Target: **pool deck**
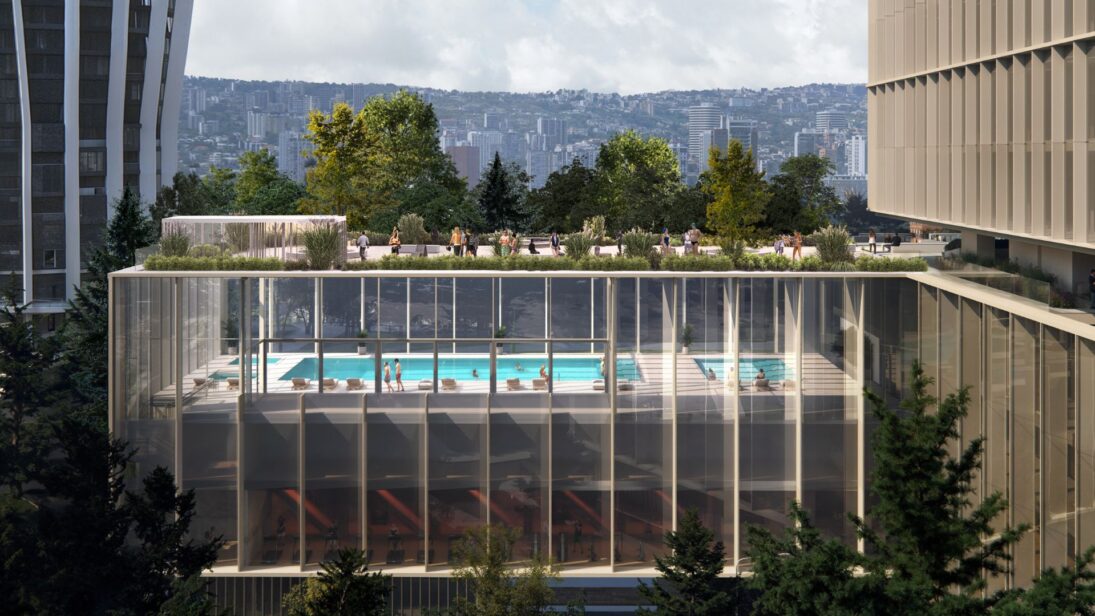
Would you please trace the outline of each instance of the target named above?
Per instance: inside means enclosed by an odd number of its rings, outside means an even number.
[[[771,381],[767,388],[756,388],[750,373],[737,385],[740,396],[792,396],[800,392],[810,395],[847,395],[855,390],[855,380],[824,356],[817,353],[805,353],[802,358],[802,379]],[[209,378],[215,372],[238,374],[238,365],[230,365],[236,356],[223,355],[185,377],[183,387],[184,406],[234,403],[240,391],[226,381]],[[635,361],[640,379],[622,380],[618,383],[618,396],[653,395],[669,395],[672,381],[672,354],[638,353],[619,354],[616,359]],[[734,382],[724,378],[708,379],[693,359],[725,357],[717,354],[677,355],[677,390],[679,395],[730,396]],[[313,353],[284,353],[270,356],[280,360],[267,366],[266,393],[318,393],[318,382],[309,379],[307,388],[294,389],[292,380],[281,380],[300,360],[315,357]],[[537,370],[531,366],[527,377],[521,377],[513,388],[502,378],[497,384],[497,393],[511,395],[547,393],[545,383],[533,383],[539,380]],[[602,383],[590,380],[558,380],[551,385],[555,393],[595,393],[604,391]],[[490,389],[489,378],[476,378],[456,379],[456,389],[441,388],[442,393],[488,394]],[[348,390],[346,380],[338,379],[335,388],[324,388],[324,393],[374,393],[374,379],[363,379],[361,390]],[[408,393],[434,393],[432,380],[404,380],[404,391]],[[167,406],[174,397],[174,387],[159,391],[155,398]],[[325,353],[324,358],[372,358],[350,353]],[[790,356],[757,354],[748,357],[793,361]],[[485,358],[479,354],[445,354],[446,358]],[[590,358],[590,354],[574,353],[555,356]],[[433,355],[405,353],[400,358],[429,357]],[[393,377],[392,388],[398,394],[398,387]],[[258,391],[257,381],[253,381],[253,389]],[[381,382],[381,392],[388,391]]]

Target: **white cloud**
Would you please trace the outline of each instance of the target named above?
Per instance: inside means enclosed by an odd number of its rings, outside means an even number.
[[[866,2],[857,0],[196,0],[188,54],[187,74],[248,79],[397,83],[403,85],[474,90],[540,91],[571,87],[627,93],[662,90],[774,86],[818,82],[863,82],[866,77]]]

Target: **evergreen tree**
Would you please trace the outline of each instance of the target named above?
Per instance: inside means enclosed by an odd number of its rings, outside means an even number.
[[[532,229],[543,232],[556,231],[560,233],[569,233],[581,230],[583,220],[602,213],[599,209],[595,193],[596,185],[596,177],[593,169],[583,165],[579,159],[575,159],[572,163],[549,175],[543,187],[530,192],[529,197],[530,206],[538,213]]]
[[[336,558],[321,565],[321,571],[316,577],[305,580],[293,588],[282,600],[289,616],[385,616],[388,612],[387,603],[390,590],[390,576],[377,573],[368,573],[366,554],[359,549],[343,549],[338,551]]]
[[[1095,548],[1088,548],[1076,561],[1074,566],[1061,569],[1052,569],[1042,573],[1030,590],[1017,590],[1006,594],[992,612],[1003,616],[1049,616],[1063,614],[1086,616],[1095,616],[1095,572],[1091,567],[1095,559]]]
[[[237,210],[242,210],[253,201],[257,193],[264,187],[278,180],[282,175],[278,170],[276,157],[267,148],[254,151],[244,152],[239,158],[240,170],[235,181],[235,205]]]
[[[724,547],[721,541],[716,541],[714,533],[703,525],[695,509],[689,509],[679,521],[678,530],[665,533],[665,544],[669,551],[667,556],[655,556],[656,569],[662,576],[649,586],[640,582],[640,592],[655,608],[653,613],[662,616],[714,616],[728,613],[730,606],[730,596],[721,587],[723,582],[718,577],[724,569],[726,560]]]
[[[547,613],[555,598],[549,582],[558,578],[557,568],[539,555],[521,569],[516,570],[509,566],[517,536],[516,530],[496,525],[490,525],[467,531],[457,547],[455,577],[469,582],[474,589],[474,600],[470,602],[460,597],[450,611],[453,616],[534,616]]]
[[[734,242],[748,241],[756,237],[756,224],[763,220],[763,212],[771,196],[762,171],[757,171],[752,151],[744,149],[740,141],[731,139],[725,157],[718,148],[711,148],[709,155],[709,170],[702,175],[700,186],[711,198],[706,211],[708,227],[723,237]]]
[[[171,186],[164,186],[158,191],[156,201],[150,208],[150,213],[154,232],[159,235],[162,219],[174,216],[207,215],[213,213],[209,191],[203,179],[193,172],[189,173],[177,172],[173,178]]]
[[[494,159],[476,190],[480,214],[487,227],[494,230],[509,229],[524,231],[528,229],[531,219],[525,209],[527,194],[527,176],[514,166],[508,166],[502,163],[500,156],[496,151]]]
[[[102,429],[106,426],[105,408],[107,397],[108,375],[108,320],[109,316],[108,277],[110,272],[135,265],[137,249],[149,246],[154,239],[154,230],[150,220],[144,213],[135,194],[127,187],[115,206],[115,213],[108,226],[104,246],[96,250],[88,262],[88,272],[83,285],[75,290],[75,297],[70,300],[62,333],[64,350],[62,358],[66,374],[72,385],[74,403],[80,412],[85,412],[97,417]]]
[[[835,170],[830,159],[811,154],[788,158],[781,166],[780,171],[772,180],[772,197],[765,210],[764,225],[774,233],[789,233],[797,230],[806,235],[827,225],[842,213],[843,203],[832,187],[825,184],[824,180]]]

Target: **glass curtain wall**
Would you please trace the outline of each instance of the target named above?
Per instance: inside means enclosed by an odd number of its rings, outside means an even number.
[[[367,400],[366,425],[366,536],[367,553],[370,566],[397,567],[414,565],[425,546],[425,485],[423,481],[425,466],[426,417],[420,396],[370,395]]]
[[[508,560],[512,562],[527,562],[536,557],[549,555],[548,537],[550,428],[549,417],[550,402],[548,393],[516,396],[496,394],[491,401],[489,418],[490,426],[489,446],[490,450],[490,516],[492,523],[506,527],[516,533],[516,541]]]
[[[304,508],[305,566],[332,560],[340,549],[363,547],[362,522],[362,438],[364,415],[361,395],[344,394],[304,394]]]
[[[489,442],[488,437],[488,418],[489,396],[485,394],[437,394],[430,399],[427,411],[427,503],[429,514],[429,547],[424,561],[421,552],[416,559],[419,563],[442,565],[454,562],[458,543],[465,533],[487,523]],[[420,408],[426,408],[424,399]]]
[[[609,395],[602,393],[562,393],[552,395],[550,444],[551,492],[551,532],[552,554],[564,569],[607,565],[610,557],[611,507],[611,426],[612,416]]]

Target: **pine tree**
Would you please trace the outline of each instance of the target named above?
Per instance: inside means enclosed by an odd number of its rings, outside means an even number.
[[[526,211],[527,187],[528,179],[524,172],[511,165],[505,165],[496,151],[494,160],[476,189],[481,217],[489,229],[497,230],[508,229],[524,231],[530,227],[532,216]]]
[[[368,573],[366,554],[359,549],[341,549],[334,560],[321,565],[322,571],[315,577],[304,581],[293,588],[283,599],[283,605],[290,616],[382,616],[388,613],[387,604],[390,587],[390,576],[379,573]]]
[[[726,614],[730,607],[730,595],[722,588],[722,581],[718,577],[726,566],[725,550],[721,541],[716,541],[714,533],[703,525],[695,509],[689,509],[679,521],[678,530],[666,532],[664,542],[670,553],[665,556],[655,556],[656,569],[662,576],[650,585],[641,582],[640,589],[641,595],[655,607],[653,613],[661,616],[680,615],[697,616]]]
[[[135,193],[127,186],[115,206],[115,213],[108,226],[104,243],[90,258],[84,284],[75,290],[75,297],[70,301],[62,334],[64,340],[63,363],[70,382],[75,403],[79,411],[97,419],[102,429],[106,427],[105,407],[107,399],[108,373],[108,341],[109,293],[108,276],[111,272],[135,265],[137,250],[148,246],[154,241],[154,230]]]

